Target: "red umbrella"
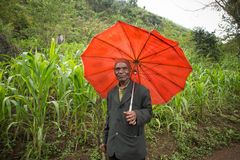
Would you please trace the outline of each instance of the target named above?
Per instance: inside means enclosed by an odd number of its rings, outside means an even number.
[[[191,66],[185,56],[182,50],[178,47],[178,43],[162,36],[155,30],[148,32],[148,31],[120,21],[118,22],[106,30],[94,37],[87,48],[81,56],[84,66],[84,76],[100,95],[104,98],[107,96],[108,91],[118,83],[114,73],[114,66],[116,59],[125,59],[129,60],[135,73],[130,76],[132,80],[143,85],[149,89],[153,104],[162,104],[167,102],[176,94],[180,91],[183,90],[188,76],[192,70]]]

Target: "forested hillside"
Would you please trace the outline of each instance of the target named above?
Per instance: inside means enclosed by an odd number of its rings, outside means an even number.
[[[127,3],[123,1],[114,1],[112,0],[99,2],[82,0],[76,1],[64,1],[60,0],[48,1],[25,1],[12,0],[1,2],[0,21],[1,30],[0,31],[2,39],[10,45],[14,45],[19,50],[37,47],[39,48],[49,46],[51,38],[56,38],[60,34],[64,35],[65,41],[69,43],[76,42],[86,45],[94,35],[112,25],[118,20],[120,20],[131,23],[150,30],[155,28],[166,35],[177,40],[189,34],[189,31],[168,21],[161,17],[159,17],[148,12],[143,9],[137,7],[136,4]]]
[[[193,30],[187,29],[161,17],[148,12],[144,9],[137,6],[136,0],[123,1],[117,0],[1,0],[0,5],[0,104],[0,159],[89,159],[94,160],[105,159],[105,155],[99,150],[99,146],[102,142],[103,130],[106,113],[106,101],[101,99],[84,77],[82,62],[80,56],[94,36],[111,26],[119,20],[150,30],[155,29],[165,36],[178,42],[192,65],[193,71],[188,79],[184,91],[178,94],[166,105],[153,105],[153,118],[146,128],[148,151],[148,159],[169,159],[180,160],[201,158],[212,153],[216,149],[235,143],[240,144],[240,78],[239,47],[239,34],[224,43],[215,35],[200,28]]]

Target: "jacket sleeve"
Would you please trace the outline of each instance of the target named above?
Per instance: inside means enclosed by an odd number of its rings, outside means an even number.
[[[108,135],[109,129],[109,107],[110,105],[109,102],[110,104],[109,99],[109,95],[107,98],[107,113],[105,126],[104,131],[103,143],[106,144],[107,144]]]
[[[152,116],[152,108],[151,99],[150,95],[149,90],[146,90],[146,93],[145,91],[142,97],[142,105],[141,109],[137,110],[133,110],[136,112],[137,118],[137,125],[140,126],[145,124],[151,120]]]

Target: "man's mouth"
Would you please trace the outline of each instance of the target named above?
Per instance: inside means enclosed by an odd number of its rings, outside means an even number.
[[[127,76],[117,76],[120,78],[125,78]]]

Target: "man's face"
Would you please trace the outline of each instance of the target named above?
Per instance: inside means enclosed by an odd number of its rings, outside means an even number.
[[[127,81],[130,77],[130,69],[126,63],[122,62],[118,62],[115,66],[114,71],[116,76],[119,81],[119,82],[123,82],[123,83]]]

